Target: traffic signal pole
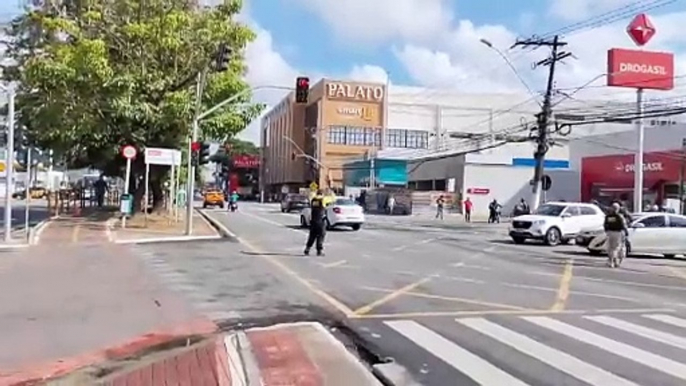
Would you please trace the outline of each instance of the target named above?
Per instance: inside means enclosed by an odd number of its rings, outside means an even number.
[[[199,74],[196,91],[196,114],[192,123],[192,132],[188,147],[189,154],[188,158],[187,193],[186,222],[185,220],[185,235],[192,235],[193,193],[195,178],[195,167],[191,161],[191,155],[192,151],[191,146],[193,142],[197,142],[199,137],[199,125],[202,120],[229,104],[240,98],[257,91],[264,90],[277,90],[292,91],[293,87],[275,86],[258,86],[244,89],[207,110],[205,112],[199,113],[201,106],[201,101],[205,80],[207,73],[207,69]]]
[[[5,90],[8,95],[8,108],[7,137],[5,175],[6,173],[5,196],[4,221],[4,238],[6,242],[11,242],[12,216],[12,201],[14,173],[14,163],[15,159],[14,154],[15,108],[15,91],[12,85],[5,87]]]

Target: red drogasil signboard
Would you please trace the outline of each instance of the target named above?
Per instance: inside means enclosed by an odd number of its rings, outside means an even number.
[[[636,88],[662,90],[671,90],[674,86],[674,57],[672,53],[624,49],[615,48],[608,51],[607,72],[607,85],[610,86]]]
[[[260,161],[259,156],[247,155],[237,155],[233,157],[233,165],[235,168],[239,168],[254,169],[259,168]]]

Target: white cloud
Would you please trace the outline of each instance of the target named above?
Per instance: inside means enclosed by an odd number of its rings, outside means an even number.
[[[385,43],[395,39],[414,41],[428,41],[450,27],[452,11],[445,0],[345,0],[295,0],[322,18],[333,30],[342,42],[376,44]]]
[[[386,83],[389,79],[389,75],[387,71],[383,68],[375,65],[355,65],[352,69],[349,74],[346,78],[357,81],[363,82]]]

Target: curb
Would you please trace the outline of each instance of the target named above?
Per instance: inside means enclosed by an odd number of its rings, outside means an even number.
[[[238,236],[230,230],[223,224],[219,221],[208,215],[204,210],[200,209],[196,209],[201,216],[203,218],[224,237],[227,238],[238,239]]]
[[[29,234],[29,238],[28,245],[37,245],[39,241],[40,236],[46,227],[49,226],[50,222],[59,218],[59,215],[56,215],[43,220],[30,229]]]
[[[178,236],[170,237],[150,238],[144,239],[122,240],[115,240],[114,243],[117,244],[149,244],[171,242],[189,242],[196,241],[217,240],[222,239],[222,235],[212,235],[208,236]]]
[[[197,319],[175,327],[162,329],[137,336],[109,347],[104,347],[92,352],[82,354],[71,357],[61,358],[48,362],[38,364],[11,372],[0,372],[0,386],[24,386],[42,384],[47,381],[56,380],[77,370],[104,362],[123,359],[136,355],[153,346],[162,345],[177,339],[195,336],[211,335],[217,332],[217,325],[202,319]]]

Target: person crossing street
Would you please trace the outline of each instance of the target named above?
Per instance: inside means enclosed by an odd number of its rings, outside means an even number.
[[[622,207],[617,203],[615,201],[609,209],[609,211],[605,218],[604,227],[607,237],[608,266],[612,268],[619,267],[623,259],[625,251],[625,236],[628,230],[625,218],[620,211]]]
[[[304,252],[305,256],[309,255],[311,249],[314,245],[316,247],[317,255],[320,256],[323,254],[323,246],[326,232],[325,219],[325,198],[322,194],[322,190],[318,190],[310,202],[311,212],[311,218],[309,222],[309,233]]]

